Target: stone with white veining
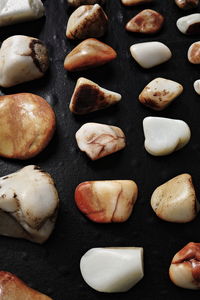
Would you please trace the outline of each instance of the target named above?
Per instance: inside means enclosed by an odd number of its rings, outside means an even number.
[[[76,133],[76,139],[78,146],[80,150],[86,153],[92,160],[96,160],[105,156],[109,155],[122,149],[125,147],[125,136],[122,130],[118,127],[104,124],[94,123],[85,123]]]
[[[20,35],[16,35],[10,37],[3,42],[0,49],[0,86],[5,87],[11,87],[18,84],[36,79],[43,77],[48,68],[49,64],[49,60],[48,51],[46,47],[43,42],[35,38]]]
[[[143,89],[139,96],[139,101],[146,106],[158,111],[161,110],[165,109],[172,101],[182,93],[183,89],[182,85],[174,81],[168,79],[162,78],[157,78],[153,80]]]
[[[143,127],[144,131],[145,141],[144,145],[147,152],[152,155],[156,156],[160,156],[167,155],[182,148],[189,142],[191,135],[190,129],[188,125],[184,121],[180,120],[166,118],[156,117],[146,117],[143,121]]]
[[[191,14],[180,18],[178,19],[176,25],[180,32],[187,35],[200,34],[200,13],[194,13],[196,14]]]
[[[100,37],[104,35],[107,29],[108,23],[108,18],[104,11],[99,4],[94,4],[96,5],[83,5],[77,8],[71,15],[68,21],[67,25],[66,34],[67,38],[72,39],[82,39]]]
[[[131,214],[138,195],[138,190],[137,186],[135,182],[131,180],[106,180],[104,181],[90,181],[84,182],[78,185],[75,191],[75,201],[78,208],[91,220],[98,223],[124,222],[128,219]]]
[[[76,85],[72,96],[71,99],[69,107],[71,112],[81,115],[85,114],[99,110],[104,109],[119,102],[121,99],[121,95],[115,92],[105,89],[101,87],[97,84],[85,78],[81,77],[82,78],[79,78]]]
[[[158,187],[153,193],[151,199],[151,204],[152,208],[158,217],[168,222],[183,223],[191,222],[194,218],[195,219],[199,211],[199,206],[196,195],[194,186],[193,184],[191,175],[187,174],[182,174],[175,177]]]
[[[146,42],[142,43],[134,44],[130,47],[130,50],[131,54],[137,63],[142,67],[147,69],[150,68],[154,67],[163,63],[167,61],[171,58],[172,55],[170,49],[164,44],[160,42],[154,41],[156,42]]]
[[[116,247],[114,248],[95,248],[91,249],[84,254],[81,259],[80,264],[80,268],[83,278],[88,285],[94,289],[100,292],[109,293],[114,293],[125,292],[129,290],[134,286],[142,279],[144,275],[143,264],[143,248],[137,247]]]

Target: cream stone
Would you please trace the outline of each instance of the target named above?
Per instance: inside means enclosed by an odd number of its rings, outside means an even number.
[[[104,109],[119,102],[121,99],[121,95],[115,92],[110,91],[105,89],[101,87],[95,83],[85,78],[80,77],[78,80],[73,93],[69,107],[71,112],[81,115],[85,114],[99,110]]]
[[[43,77],[48,68],[49,64],[49,60],[48,53],[46,46],[39,40],[35,38],[19,35],[9,37],[3,42],[0,51],[0,86],[5,87],[11,87],[18,84],[36,79]]]
[[[200,13],[194,13],[196,14],[192,14],[179,18],[176,23],[178,30],[184,34],[191,35],[196,34],[200,34]]]
[[[146,117],[143,121],[143,126],[145,138],[145,142],[144,145],[147,152],[152,155],[156,156],[160,156],[167,155],[182,148],[189,142],[191,135],[190,129],[188,125],[184,121],[180,120],[166,118],[156,117]]]
[[[148,69],[163,63],[167,61],[171,58],[172,55],[170,50],[167,46],[160,42],[143,42],[145,43],[141,43],[135,44],[130,47],[130,51],[132,56],[139,65],[144,68]]]
[[[171,102],[183,92],[183,86],[178,83],[174,81],[163,78],[157,78],[153,80],[143,89],[139,96],[139,101],[146,106],[158,111],[165,109]]]
[[[143,248],[135,247],[116,247],[114,248],[95,248],[91,249],[84,254],[81,259],[80,264],[80,268],[83,278],[89,286],[98,291],[106,293],[111,293],[126,292],[139,282],[143,278],[144,274],[143,267]]]
[[[17,23],[29,21],[41,18],[44,15],[45,11],[43,4],[41,0],[0,0],[0,27],[15,24]]]
[[[67,26],[66,34],[67,38],[72,39],[84,39],[89,38],[100,37],[104,35],[107,29],[108,21],[108,19],[105,13],[99,4],[94,4],[96,5],[83,5],[77,8],[71,15],[68,21]]]
[[[152,208],[158,217],[164,220],[169,222],[182,223],[186,223],[192,221],[197,215],[199,211],[199,204],[197,200],[195,190],[193,185],[192,178],[189,174],[182,174],[175,177],[157,188],[153,193],[151,199],[151,204]]]
[[[42,170],[38,167],[33,165],[29,165],[16,172],[0,178],[0,234],[11,237],[22,238],[38,243],[43,243],[48,239],[54,228],[55,222],[56,221],[59,202],[58,194],[53,180],[50,175]]]
[[[2,271],[0,271],[0,292],[1,290],[0,299],[3,300],[53,300],[53,299],[35,290],[34,290],[28,286],[16,276],[15,275],[8,272]],[[30,278],[31,280],[31,275]]]
[[[108,125],[96,123],[86,123],[77,131],[76,135],[76,139],[78,146],[80,150],[86,153],[92,160],[96,160],[102,157],[109,155],[122,149],[125,147],[125,136],[123,132],[119,127]]]
[[[193,87],[194,85],[194,89],[197,94],[200,95],[200,79],[199,79],[195,81]]]
[[[64,63],[64,68],[69,71],[79,71],[84,70],[106,64],[107,63],[111,61],[117,57],[117,54],[114,49],[106,44],[101,42],[96,39],[92,38],[88,38],[90,39],[87,39],[82,42],[71,51],[66,57]]]
[[[198,290],[200,289],[200,264],[199,260],[200,256],[200,243],[198,243],[190,242],[174,256],[169,269],[169,275],[172,282],[179,287],[187,289]]]
[[[120,222],[124,222],[128,219],[131,214],[138,195],[138,190],[137,186],[135,182],[131,180],[106,180],[104,181],[90,181],[84,182],[78,185],[75,191],[75,201],[78,208],[91,220],[95,222],[101,223]]]

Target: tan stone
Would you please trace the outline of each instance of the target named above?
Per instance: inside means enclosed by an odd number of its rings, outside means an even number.
[[[138,14],[129,21],[126,26],[126,30],[137,33],[149,34],[153,34],[158,32],[162,27],[164,22],[164,17],[159,13],[153,10],[149,9],[145,9]]]
[[[117,57],[117,55],[114,49],[106,44],[101,42],[96,39],[92,38],[88,38],[90,39],[87,39],[82,42],[71,51],[66,57],[64,63],[64,68],[69,71],[79,71],[103,65],[111,61]]]
[[[184,248],[183,248],[174,256],[169,269],[169,275],[172,282],[176,285],[182,288],[188,289],[199,290],[200,288],[200,243],[189,242]]]
[[[152,2],[155,0],[121,0],[122,4],[124,4],[126,6],[133,6],[142,4]]]
[[[84,39],[92,37],[100,37],[104,35],[107,29],[108,22],[108,18],[103,10],[100,5],[96,4],[94,5],[83,5],[76,9],[71,15],[68,21],[66,33],[66,36],[70,39]]]
[[[179,8],[186,10],[188,9],[192,9],[198,7],[199,1],[200,0],[175,0],[175,2]]]
[[[200,64],[200,41],[194,43],[189,47],[188,54],[188,58],[189,62],[191,62],[193,64]]]
[[[151,199],[151,205],[154,211],[158,217],[168,222],[185,223],[192,221],[197,215],[199,211],[199,204],[196,198],[196,195],[192,180],[192,177],[188,174],[183,174],[173,178],[157,188],[153,193]]]
[[[102,5],[104,4],[106,0],[67,0],[67,1],[70,6],[77,7],[83,5],[90,5],[97,4]]]
[[[2,271],[0,271],[0,291],[1,291],[0,295],[0,299],[3,300],[54,300],[49,297],[29,287],[22,281],[19,278],[12,274],[8,272]]]

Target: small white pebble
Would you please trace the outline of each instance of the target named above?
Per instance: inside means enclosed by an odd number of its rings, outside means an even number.
[[[194,87],[195,92],[199,95],[200,95],[200,79],[199,79],[195,81],[193,85]]]

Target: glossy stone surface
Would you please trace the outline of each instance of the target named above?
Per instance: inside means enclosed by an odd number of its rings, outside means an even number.
[[[175,0],[175,2],[179,8],[184,9],[182,10],[187,10],[197,8],[199,4],[199,0]]]
[[[188,35],[196,35],[200,34],[200,13],[194,13],[196,14],[192,14],[179,18],[177,21],[177,27],[181,33]]]
[[[200,41],[194,43],[189,47],[188,52],[188,58],[189,62],[191,62],[193,64],[200,64]]]
[[[122,4],[124,4],[126,6],[134,6],[143,4],[155,1],[153,0],[121,0]]]
[[[126,30],[127,30],[131,32],[147,34],[152,34],[156,33],[161,30],[162,27],[164,22],[164,17],[159,13],[153,10],[149,9],[145,9],[138,14],[129,21],[126,26]]]
[[[69,71],[79,71],[84,70],[106,64],[107,63],[113,60],[117,57],[117,54],[113,48],[104,43],[93,38],[88,38],[90,39],[87,39],[82,42],[71,51],[66,57],[64,63],[64,68]]]

